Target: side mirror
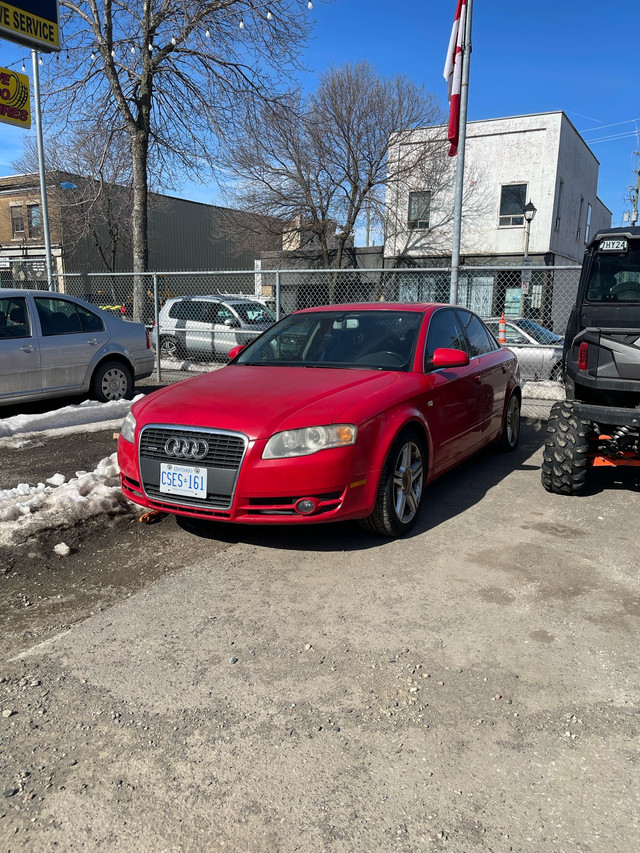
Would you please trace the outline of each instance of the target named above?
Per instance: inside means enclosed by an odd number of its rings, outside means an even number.
[[[235,359],[245,347],[245,345],[237,345],[228,352],[228,356],[230,360]]]
[[[441,368],[460,367],[468,365],[470,362],[468,354],[462,350],[451,348],[437,348],[434,352],[432,360],[432,364],[435,369]]]
[[[228,318],[224,321],[224,325],[229,328],[234,328],[240,326],[239,321],[233,318]]]

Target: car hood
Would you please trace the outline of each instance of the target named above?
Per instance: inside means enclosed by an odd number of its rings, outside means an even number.
[[[157,391],[135,404],[132,409],[138,424],[159,423],[208,427],[242,432],[252,439],[267,438],[279,430],[340,422],[362,422],[387,407],[397,395],[389,393],[390,388],[409,378],[410,374],[386,371],[340,369],[264,367],[232,365]]]

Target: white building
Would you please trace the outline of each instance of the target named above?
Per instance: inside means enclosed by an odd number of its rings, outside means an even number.
[[[597,231],[611,225],[611,213],[597,197],[599,161],[562,111],[471,122],[467,123],[460,256],[460,299],[483,315],[522,314],[559,329],[564,328],[577,286],[577,274],[552,268],[581,263],[586,243]],[[446,127],[418,129],[389,150],[389,171],[392,179],[394,162],[406,162],[413,146],[433,146],[433,155],[420,175],[417,170],[410,180],[389,181],[387,193],[389,216],[385,245],[385,267],[445,267],[451,263],[456,158],[447,158]],[[420,294],[399,294],[424,299],[444,299],[445,277],[434,274],[423,278]],[[527,225],[523,209],[530,202],[536,207],[534,219]],[[527,264],[534,268],[526,275],[515,268]],[[470,272],[469,267],[489,267],[493,270]]]
[[[526,227],[523,211],[525,203],[532,202],[537,210],[531,225],[528,254],[534,264],[557,265],[580,263],[588,240],[598,229],[611,226],[611,213],[597,197],[599,161],[562,111],[469,122],[467,128],[461,255],[468,263],[520,263],[525,253]],[[451,168],[448,181],[438,177],[440,189],[433,191],[428,176],[411,181],[399,190],[391,182],[388,199],[396,214],[385,243],[385,258],[404,257],[415,259],[449,259],[451,253],[455,158],[450,158]],[[416,129],[409,142],[403,137],[403,145],[430,145],[442,150],[445,128]],[[395,154],[391,148],[389,162],[393,164]]]

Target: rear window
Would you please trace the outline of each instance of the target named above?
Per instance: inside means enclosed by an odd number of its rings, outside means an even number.
[[[586,298],[588,302],[604,302],[609,303],[640,302],[640,247],[637,241],[630,241],[627,250],[619,252],[597,251],[593,257],[586,292]]]

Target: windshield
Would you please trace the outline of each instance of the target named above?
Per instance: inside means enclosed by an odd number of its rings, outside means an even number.
[[[562,337],[547,329],[536,322],[526,318],[516,320],[516,325],[522,329],[537,341],[542,344],[555,344],[563,341]]]
[[[640,248],[638,241],[630,242],[628,249],[622,252],[596,252],[593,258],[587,286],[586,299],[590,302],[640,302]]]
[[[235,363],[239,364],[392,370],[410,370],[418,332],[422,321],[423,313],[402,311],[370,310],[342,312],[337,310],[291,315],[266,332],[241,352]]]
[[[268,308],[260,302],[239,302],[235,303],[230,303],[233,308],[241,318],[243,322],[250,325],[263,324],[273,324],[276,320],[275,314]]]

